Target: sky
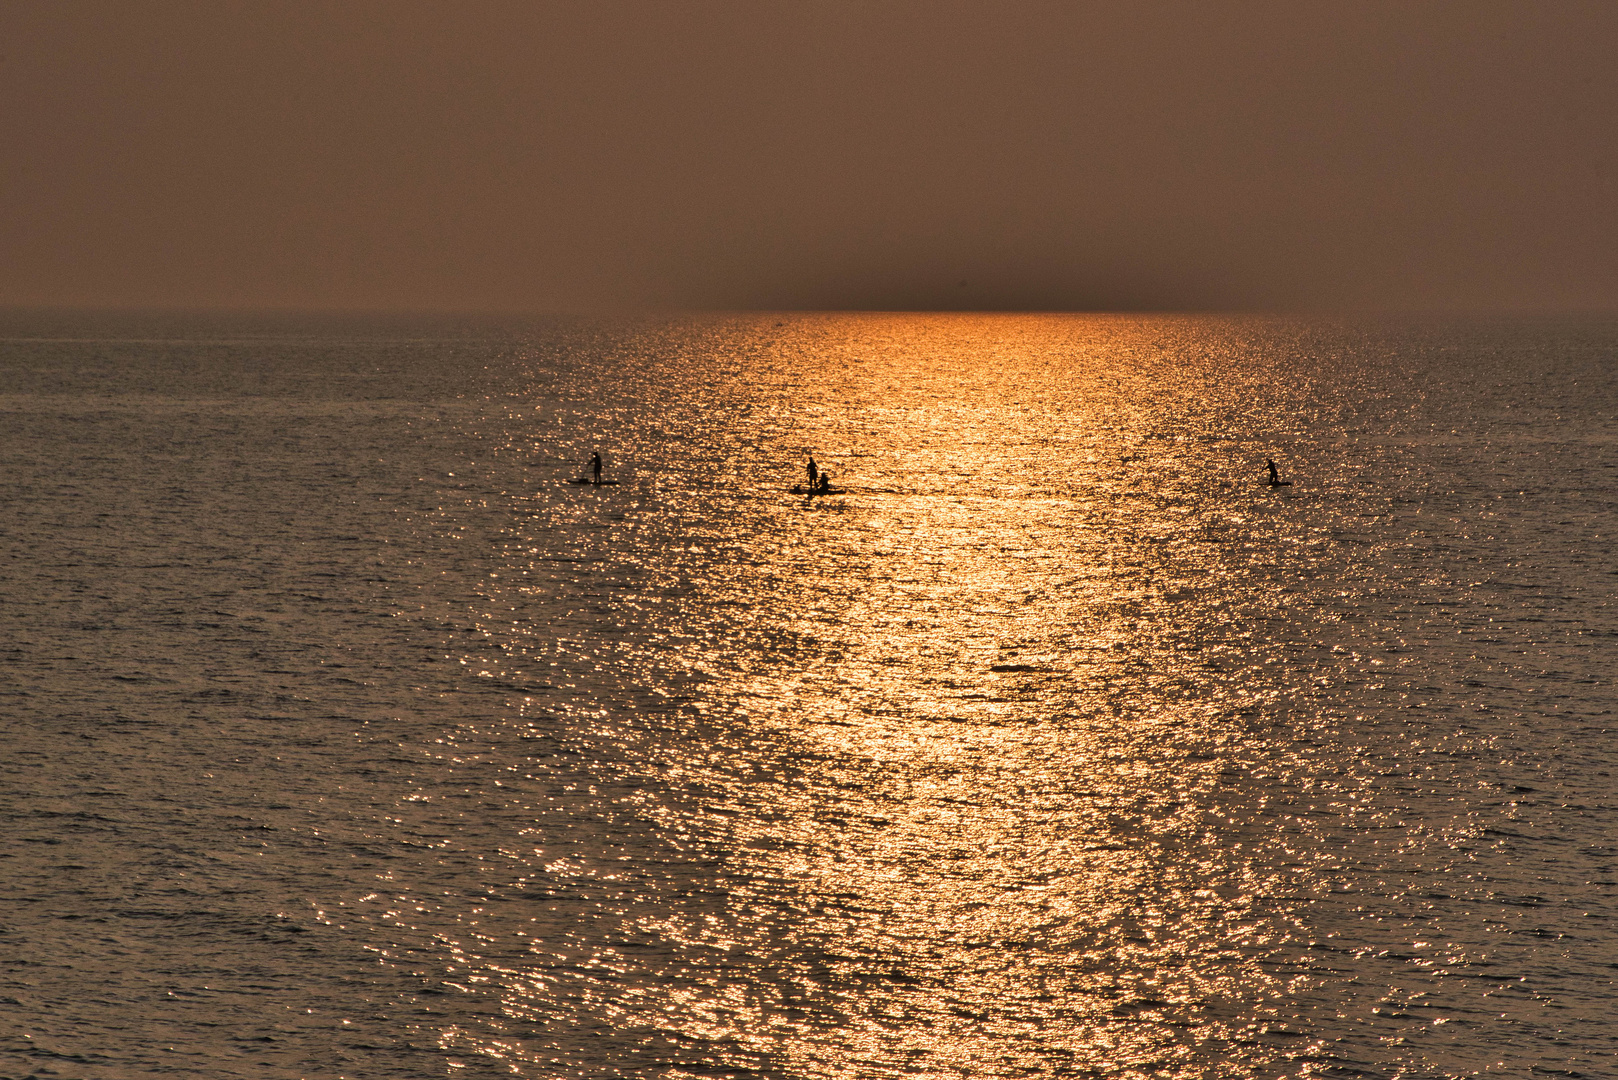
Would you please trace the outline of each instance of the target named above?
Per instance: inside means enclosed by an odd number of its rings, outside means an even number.
[[[0,306],[587,312],[643,309],[1615,311],[1618,294],[1618,4],[1569,1],[1125,2],[710,0],[236,2],[232,0],[0,0]]]

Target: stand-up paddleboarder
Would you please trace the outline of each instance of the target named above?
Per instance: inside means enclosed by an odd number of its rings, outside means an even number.
[[[602,462],[601,455],[597,452],[592,455],[591,463],[593,483],[597,485],[601,484]]]
[[[819,476],[816,464],[811,454],[808,459],[807,469],[809,480],[809,488],[811,491],[816,488]]]

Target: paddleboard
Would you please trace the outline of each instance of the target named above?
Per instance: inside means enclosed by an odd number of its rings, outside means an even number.
[[[586,478],[576,478],[569,481],[570,484],[577,485],[604,486],[612,486],[617,485],[621,482],[617,480],[608,480],[596,481]]]

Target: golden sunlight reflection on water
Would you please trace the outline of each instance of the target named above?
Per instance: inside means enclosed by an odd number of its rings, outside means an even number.
[[[497,1053],[494,1035],[463,1031],[445,1044],[512,1061],[517,1072],[600,1068],[602,1038],[645,1073],[772,1076],[1279,1075],[1305,1072],[1326,1053],[1321,1016],[1371,1005],[1325,987],[1348,963],[1329,940],[1354,918],[1313,914],[1346,861],[1391,858],[1374,829],[1396,831],[1410,861],[1456,862],[1457,834],[1403,830],[1407,806],[1365,795],[1378,751],[1341,740],[1342,709],[1383,692],[1388,669],[1342,659],[1377,636],[1354,613],[1391,580],[1366,524],[1382,510],[1350,461],[1330,451],[1344,416],[1295,361],[1310,348],[1301,329],[1218,320],[973,316],[800,316],[651,328],[587,397],[552,372],[513,393],[489,482],[488,516],[508,515],[480,632],[502,651],[489,674],[525,691],[508,721],[577,754],[599,775],[588,791],[541,791],[540,774],[513,767],[541,814],[569,814],[581,833],[511,859],[549,904],[539,917],[508,904],[491,940],[533,940],[496,972],[504,1013],[533,1027]],[[611,491],[565,484],[592,446],[606,444],[623,485]],[[790,496],[809,452],[848,495]],[[1263,485],[1266,457],[1308,476],[1290,489]]]
[[[1230,347],[1230,341],[1160,340],[1165,329],[1110,320],[805,319],[736,366],[689,409],[675,404],[727,359],[698,354],[655,376],[671,386],[661,433],[617,455],[640,462],[647,521],[630,527],[655,574],[691,576],[669,624],[691,635],[680,651],[707,676],[685,703],[722,730],[719,744],[661,736],[663,778],[671,789],[712,792],[704,831],[725,843],[730,871],[742,876],[718,929],[686,928],[692,942],[729,951],[749,987],[707,987],[684,999],[693,1036],[734,1040],[790,1075],[861,1075],[925,1061],[924,1071],[980,1075],[1060,1063],[1145,1067],[1205,1053],[1221,1000],[1241,1001],[1282,989],[1231,947],[1256,898],[1276,888],[1203,821],[1232,735],[1200,672],[1234,630],[1221,609],[1253,600],[1239,593],[1243,559],[1226,557],[1225,515],[1251,512],[1262,433],[1243,429],[1241,409],[1207,398],[1203,366],[1182,370],[1184,353]],[[783,493],[808,450],[853,493],[812,502]],[[726,463],[728,495],[716,500],[703,484],[702,463]],[[642,928],[651,939],[670,932],[656,915]],[[1191,1027],[1203,1049],[1176,1046]]]
[[[1229,950],[1257,886],[1201,820],[1221,767],[1222,717],[1196,689],[1201,647],[1214,648],[1236,571],[1213,541],[1183,534],[1184,519],[1224,484],[1250,491],[1251,450],[1226,440],[1146,451],[1134,358],[1114,355],[1109,334],[1078,339],[1004,334],[1006,321],[914,321],[837,382],[839,404],[819,410],[799,439],[838,463],[857,494],[812,506],[772,499],[758,530],[783,542],[761,572],[775,588],[738,580],[729,599],[752,606],[757,634],[790,636],[797,660],[719,682],[725,708],[741,702],[760,734],[769,783],[750,783],[732,795],[734,844],[775,856],[764,863],[770,882],[789,883],[804,914],[760,923],[744,946],[763,955],[789,950],[811,960],[798,993],[809,998],[847,986],[860,1000],[830,1035],[786,1038],[793,1074],[846,1074],[919,1054],[930,1068],[975,1075],[1062,1062],[1138,1066],[1174,1061],[1175,1028],[1199,1024],[1212,1001],[1274,994],[1279,983]],[[744,667],[746,631],[724,641],[709,662],[716,672]],[[1187,420],[1185,388],[1168,385],[1176,412],[1144,411],[1151,425]],[[1177,613],[1172,628],[1155,624],[1164,609]]]

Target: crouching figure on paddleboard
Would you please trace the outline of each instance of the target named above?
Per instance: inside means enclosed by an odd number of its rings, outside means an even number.
[[[847,494],[846,489],[832,488],[829,472],[818,469],[811,458],[809,465],[810,477],[810,483],[806,485],[798,485],[791,488],[791,493],[812,496],[818,495]]]

